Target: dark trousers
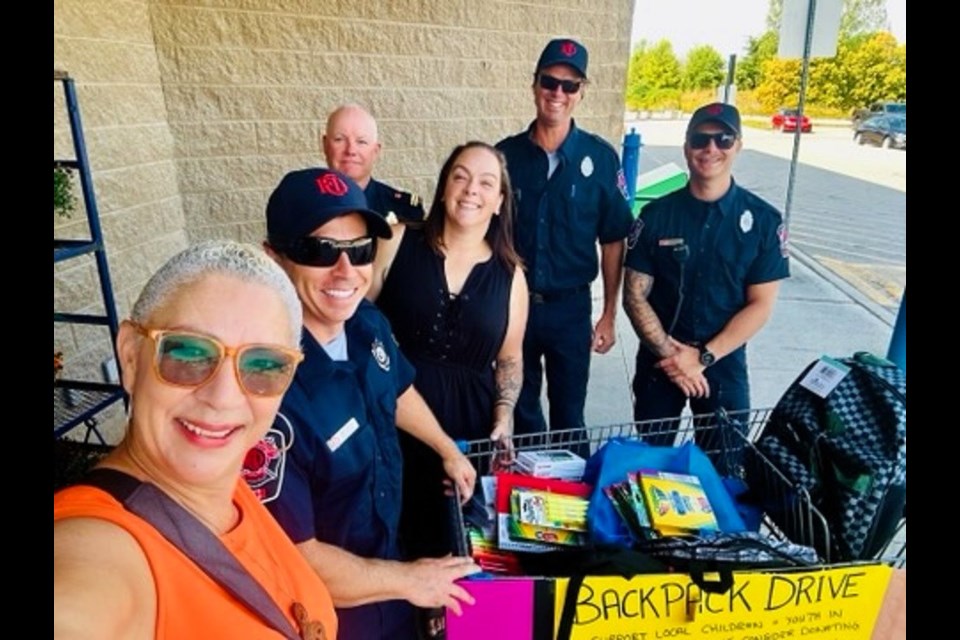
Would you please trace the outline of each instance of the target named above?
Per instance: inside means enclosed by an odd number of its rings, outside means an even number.
[[[592,334],[591,315],[591,300],[589,287],[585,287],[558,298],[531,296],[528,321],[523,345],[524,379],[515,412],[515,431],[517,435],[574,429],[568,439],[578,443],[585,440],[584,423],[584,411],[589,373]],[[541,405],[541,393],[544,371],[546,376],[549,411],[549,430]],[[584,444],[570,447],[578,455],[589,455],[589,447]]]
[[[688,401],[693,415],[711,414],[693,423],[696,444],[715,462],[722,474],[726,469],[739,465],[741,439],[723,431],[728,427],[736,428],[745,434],[746,428],[742,419],[726,421],[718,429],[715,417],[718,410],[729,412],[742,412],[750,409],[749,388],[745,347],[735,350],[704,371],[710,388],[710,396],[706,398],[689,398],[659,369],[654,366],[659,358],[642,346],[638,351],[633,387],[634,397],[634,418],[638,423],[637,430],[644,440],[656,446],[670,446],[675,444],[680,416]]]

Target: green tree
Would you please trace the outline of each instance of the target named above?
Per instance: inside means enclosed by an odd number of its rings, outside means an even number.
[[[838,110],[846,110],[846,89],[845,74],[839,57],[831,58],[817,58],[811,61],[808,85],[806,96],[806,104]]]
[[[886,8],[886,0],[843,0],[843,6],[841,11],[840,32],[841,36],[848,36],[890,29]],[[779,32],[783,11],[783,0],[769,0],[768,11],[766,22],[767,28]]]
[[[762,69],[763,81],[756,87],[757,97],[764,109],[771,112],[781,106],[793,107],[797,105],[799,97],[799,92],[801,61],[797,59],[770,58],[762,63]]]
[[[889,31],[885,0],[844,0],[836,55],[832,58],[816,58],[811,61],[806,96],[807,104],[826,108],[849,110],[882,99],[906,99],[906,45],[898,45]],[[769,0],[767,20],[768,31],[756,39],[751,39],[747,57],[738,70],[738,85],[745,89],[756,87],[758,100],[767,109],[798,103],[800,61],[784,61],[775,59],[780,20],[782,16],[783,0]]]
[[[842,107],[850,109],[866,105],[875,100],[906,100],[906,45],[897,43],[892,34],[883,32],[866,35],[855,37],[843,42],[838,49],[838,57],[842,71],[838,83],[843,89]]]
[[[747,90],[756,89],[762,78],[762,64],[776,56],[779,42],[779,36],[776,30],[769,30],[759,36],[749,38],[746,55],[738,62],[735,74],[737,87],[741,90]]]
[[[681,71],[681,66],[669,41],[664,39],[652,46],[642,39],[635,48],[630,60],[626,96],[627,107],[632,110],[678,108]]]
[[[877,100],[906,100],[906,45],[897,43],[894,37],[887,32],[841,37],[835,58],[817,58],[811,61],[806,100],[809,104],[849,111]],[[764,62],[762,69],[763,80],[757,87],[758,98],[765,109],[774,109],[780,106],[793,106],[798,102],[800,73],[800,59],[786,60],[774,58]]]
[[[780,27],[783,8],[783,0],[769,0],[767,17],[766,18],[766,25],[767,29],[778,33]]]
[[[724,59],[716,49],[709,45],[699,45],[689,50],[684,66],[681,84],[683,90],[711,89],[722,84],[726,76]]]
[[[886,10],[886,0],[844,0],[843,10],[841,16],[840,32],[841,36],[863,34],[890,30],[889,22]]]

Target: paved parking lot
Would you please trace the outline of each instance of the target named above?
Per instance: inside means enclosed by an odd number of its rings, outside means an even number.
[[[906,152],[858,145],[853,142],[853,130],[847,126],[819,126],[814,119],[812,134],[802,134],[798,158],[801,163],[839,173],[901,191],[906,193]],[[636,127],[642,136],[644,145],[659,146],[678,145],[682,143],[687,120],[669,120],[647,119],[626,121],[627,127]],[[789,160],[792,156],[794,133],[784,134],[771,129],[746,126],[744,132],[744,149],[755,150]]]

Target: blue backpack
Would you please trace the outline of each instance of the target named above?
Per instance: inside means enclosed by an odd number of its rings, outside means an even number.
[[[700,480],[706,495],[713,509],[721,532],[742,532],[748,529],[729,488],[705,453],[692,441],[677,447],[654,446],[635,438],[618,437],[611,439],[595,452],[587,462],[583,480],[594,487],[587,510],[588,529],[593,544],[632,546],[633,540],[625,524],[603,492],[604,486],[625,480],[628,472],[640,469],[648,469],[696,475]]]

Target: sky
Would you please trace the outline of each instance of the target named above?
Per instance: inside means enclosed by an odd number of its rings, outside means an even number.
[[[744,55],[748,37],[760,35],[765,29],[765,23],[769,2],[765,0],[729,0],[718,2],[711,0],[635,0],[632,40],[634,45],[642,38],[652,44],[664,38],[670,41],[677,56],[682,58],[692,46],[711,44],[724,58],[731,54]],[[887,13],[892,33],[900,43],[905,43],[906,11],[906,0],[887,0]]]

